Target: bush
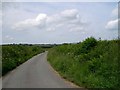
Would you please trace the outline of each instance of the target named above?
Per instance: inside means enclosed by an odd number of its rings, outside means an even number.
[[[2,48],[2,75],[4,75],[11,70],[15,68],[21,64],[26,61],[33,56],[40,53],[44,51],[41,47],[37,46],[22,45],[3,45]]]
[[[78,49],[75,53],[75,55],[78,55],[82,53],[87,53],[96,46],[97,42],[97,40],[95,38],[91,37],[89,38],[88,38],[84,41],[82,42],[78,48]]]
[[[120,41],[120,40],[113,40],[109,41],[105,40],[104,41],[100,40],[98,41],[92,37],[88,38],[84,41],[80,43],[76,44],[67,44],[54,47],[49,50],[48,56],[48,60],[55,69],[64,77],[80,86],[86,87],[89,88],[119,88],[120,86],[119,75],[120,73],[118,67],[119,63],[119,49],[118,44]]]

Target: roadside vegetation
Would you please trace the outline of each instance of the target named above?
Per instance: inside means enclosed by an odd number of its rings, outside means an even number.
[[[119,77],[120,73],[118,69],[119,66],[117,65],[119,64],[118,60],[120,60],[119,55],[119,48],[118,46],[120,42],[120,40],[108,40],[110,41],[104,40],[96,40],[95,38],[91,37],[83,41],[83,42],[75,44],[65,44],[51,48],[48,53],[48,61],[50,62],[54,69],[58,71],[60,75],[69,80],[73,82],[82,87],[91,88],[118,88],[120,85]]]
[[[2,46],[0,44],[0,78],[2,75]]]
[[[29,59],[35,55],[36,55],[45,51],[46,50],[40,47],[41,46],[29,45],[21,45],[13,44],[11,45],[2,45],[2,75],[4,75],[11,70],[15,68]]]

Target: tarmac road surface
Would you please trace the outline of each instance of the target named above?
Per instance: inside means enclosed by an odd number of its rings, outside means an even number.
[[[3,77],[2,78],[2,88],[74,88],[76,87],[69,82],[63,79],[58,75],[55,72],[51,67],[47,61],[47,51],[45,52],[35,56],[21,65],[17,67],[17,68],[10,72],[6,75]]]

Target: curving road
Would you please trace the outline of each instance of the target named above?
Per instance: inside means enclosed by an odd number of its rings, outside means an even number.
[[[75,88],[75,86],[70,84],[70,83],[61,78],[60,76],[56,74],[47,61],[46,55],[47,57],[47,52],[44,52],[44,53],[37,55],[32,58],[21,65],[12,71],[2,78],[2,88]]]

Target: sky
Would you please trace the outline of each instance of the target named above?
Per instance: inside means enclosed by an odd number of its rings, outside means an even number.
[[[96,38],[96,39],[100,38],[106,40],[116,39],[118,36],[118,3],[116,2],[3,2],[2,5],[2,44],[19,43],[43,44],[48,44],[73,43],[82,41],[85,39],[92,36]]]

